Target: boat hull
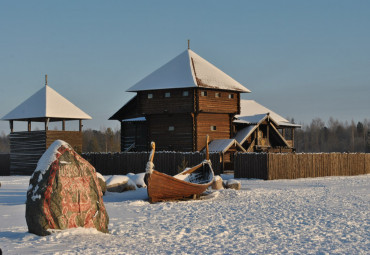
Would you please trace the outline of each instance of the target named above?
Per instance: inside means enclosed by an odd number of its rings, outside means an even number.
[[[152,173],[147,175],[147,188],[148,192],[149,200],[152,203],[169,200],[177,200],[192,197],[195,195],[197,196],[201,194],[211,185],[213,180],[213,175],[212,177],[212,181],[204,184],[200,184],[192,183],[185,181],[177,179],[169,175],[164,174],[153,169]]]

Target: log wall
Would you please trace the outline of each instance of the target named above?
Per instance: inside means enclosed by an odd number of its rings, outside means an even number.
[[[149,134],[150,141],[154,141],[156,143],[156,147],[158,151],[193,151],[193,117],[189,114],[177,114],[169,115],[163,114],[161,115],[152,115],[148,116],[148,122],[150,127]],[[169,129],[170,126],[174,128],[171,132]]]
[[[235,170],[235,178],[254,178],[267,180],[282,179],[290,179],[316,177],[333,176],[346,176],[366,174],[370,174],[370,154],[366,153],[331,153],[309,154],[302,154],[288,153],[284,154],[266,153],[238,153],[235,157],[234,166]]]
[[[32,174],[36,167],[39,159],[52,142],[58,139],[60,139],[70,144],[74,148],[76,152],[81,153],[82,149],[82,132],[76,131],[26,131],[24,132],[14,132],[10,133],[10,173],[14,175],[17,174],[23,174],[27,175]]]
[[[218,90],[203,89],[199,89],[195,92],[198,94],[198,110],[203,112],[224,113],[228,113],[237,114],[239,111],[239,104],[238,106],[239,99],[238,92],[233,92]],[[202,91],[208,92],[206,96],[202,96]],[[229,95],[233,95],[233,98],[229,98]],[[220,97],[215,97],[217,93]]]
[[[174,113],[189,113],[194,111],[194,104],[193,89],[187,88],[185,89],[174,89],[162,90],[142,91],[138,92],[139,104],[139,113],[142,113],[146,115],[151,114]],[[165,97],[165,93],[170,93],[170,97]],[[188,92],[187,96],[182,95],[184,91]],[[148,94],[152,94],[152,98],[148,98]]]
[[[196,150],[198,151],[203,149],[206,144],[205,136],[209,134],[209,140],[211,141],[215,139],[230,139],[230,134],[231,122],[229,114],[221,114],[203,113],[199,113],[196,117],[196,132],[197,136],[196,137],[197,141],[196,142],[197,146]],[[216,130],[212,131],[210,126],[216,126]]]
[[[10,171],[12,175],[19,174],[24,174],[28,175],[32,174],[36,167],[38,161],[41,156],[45,151],[46,147],[46,131],[34,131],[30,132],[26,131],[24,132],[16,132],[10,133]]]

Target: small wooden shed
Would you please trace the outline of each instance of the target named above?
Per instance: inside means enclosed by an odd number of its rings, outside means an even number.
[[[241,100],[241,113],[235,116],[235,118],[233,122],[235,131],[235,139],[249,152],[291,152],[295,151],[294,144],[294,132],[295,128],[300,128],[301,126],[290,122],[276,113],[253,100]]]
[[[32,174],[36,167],[39,159],[49,146],[53,142],[58,139],[64,140],[68,143],[78,152],[82,152],[82,120],[92,118],[49,86],[47,84],[47,75],[45,81],[45,86],[38,91],[2,118],[2,120],[9,121],[10,125],[10,174]],[[79,121],[79,131],[66,131],[66,121],[73,121]],[[14,121],[27,122],[27,131],[14,131]],[[62,122],[62,130],[49,130],[49,122]],[[44,130],[40,130],[32,131],[32,122],[44,123]]]

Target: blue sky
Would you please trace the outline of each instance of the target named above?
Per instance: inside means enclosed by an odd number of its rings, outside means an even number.
[[[85,128],[119,127],[119,122],[106,120],[135,94],[124,91],[132,85],[185,50],[190,38],[192,50],[250,89],[252,93],[242,95],[246,99],[253,99],[285,117],[294,118],[296,122],[309,124],[313,118],[321,118],[326,121],[331,116],[342,121],[361,121],[365,118],[370,119],[370,1],[210,1],[34,1],[0,1],[0,118],[44,86],[44,75],[48,74],[49,85],[94,118],[83,123]],[[0,121],[0,130],[9,133],[8,122]],[[26,123],[16,124],[16,130],[26,130]]]

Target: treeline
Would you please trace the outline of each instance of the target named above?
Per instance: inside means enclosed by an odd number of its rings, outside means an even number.
[[[120,130],[113,131],[111,128],[106,128],[99,131],[90,129],[86,130],[83,131],[83,152],[119,152],[120,150]]]
[[[351,123],[345,122],[341,122],[332,118],[326,123],[319,118],[317,118],[312,120],[311,124],[307,125],[303,124],[301,129],[296,129],[295,134],[295,147],[297,152],[370,152],[369,142],[370,120],[365,119],[361,122],[355,123],[353,120]]]

